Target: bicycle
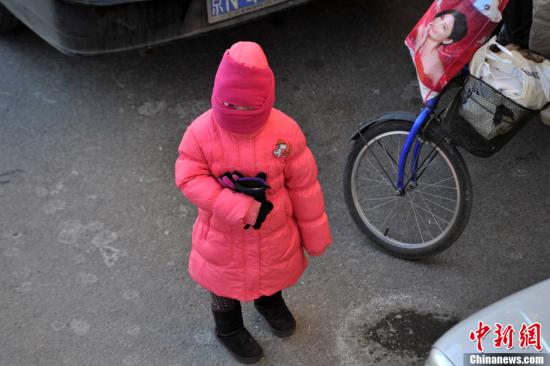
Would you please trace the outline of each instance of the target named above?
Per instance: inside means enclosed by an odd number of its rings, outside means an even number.
[[[535,111],[523,108],[480,80],[464,72],[448,85],[439,98],[429,100],[418,115],[408,112],[391,112],[360,125],[357,132],[350,139],[354,144],[347,161],[344,176],[344,191],[346,203],[353,219],[362,231],[376,244],[390,254],[405,259],[417,259],[439,253],[452,245],[460,236],[469,221],[473,198],[471,179],[465,162],[457,148],[459,146],[479,157],[488,157],[500,150],[525,124]]]

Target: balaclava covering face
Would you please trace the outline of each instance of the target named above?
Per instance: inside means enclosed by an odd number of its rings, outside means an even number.
[[[273,107],[275,95],[275,85],[273,72],[269,66],[265,55],[261,47],[253,42],[238,42],[225,52],[216,75],[211,102],[215,120],[222,128],[230,132],[240,134],[250,134],[259,130],[267,121]]]

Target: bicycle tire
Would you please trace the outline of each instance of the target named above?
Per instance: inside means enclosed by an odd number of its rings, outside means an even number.
[[[449,247],[459,238],[467,224],[471,211],[473,195],[470,177],[465,162],[456,148],[448,143],[440,131],[435,127],[429,126],[423,130],[419,136],[423,141],[435,144],[439,147],[438,153],[443,153],[456,173],[457,189],[457,208],[456,217],[450,226],[439,239],[428,245],[403,245],[382,236],[370,227],[361,216],[361,207],[358,207],[357,193],[353,189],[354,170],[357,165],[357,159],[362,157],[363,152],[370,142],[384,134],[399,132],[401,134],[409,132],[412,125],[409,121],[392,120],[383,122],[370,128],[358,138],[356,139],[348,158],[344,174],[344,192],[346,205],[356,225],[380,248],[392,255],[400,258],[413,260],[435,255],[443,251]]]

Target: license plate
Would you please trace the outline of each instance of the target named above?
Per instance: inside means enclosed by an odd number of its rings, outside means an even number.
[[[208,12],[208,21],[210,24],[222,21],[259,10],[260,9],[264,8],[284,2],[289,0],[206,0]]]

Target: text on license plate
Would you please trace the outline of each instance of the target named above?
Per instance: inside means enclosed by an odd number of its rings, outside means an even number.
[[[214,23],[225,20],[261,9],[270,6],[287,1],[289,0],[207,0],[208,16],[208,23]]]

